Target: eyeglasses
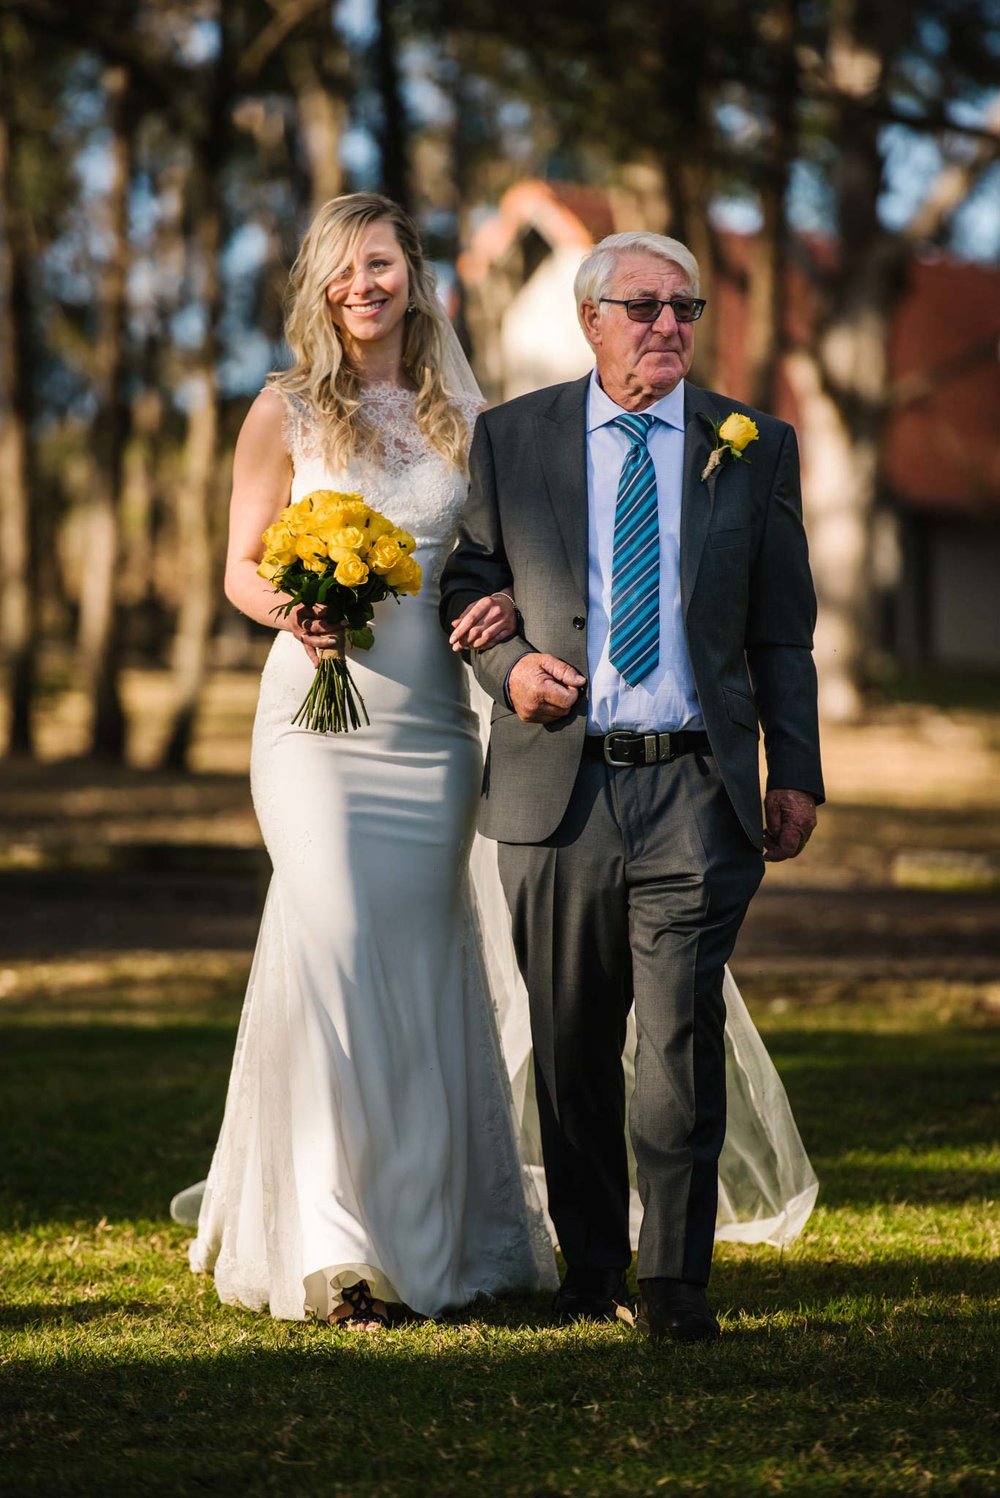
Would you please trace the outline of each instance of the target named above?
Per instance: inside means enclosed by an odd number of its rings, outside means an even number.
[[[701,316],[707,303],[705,299],[690,297],[678,297],[667,299],[645,297],[622,300],[602,296],[599,301],[625,306],[628,319],[636,322],[649,324],[655,322],[660,315],[664,307],[670,307],[677,323],[691,323],[697,321]]]

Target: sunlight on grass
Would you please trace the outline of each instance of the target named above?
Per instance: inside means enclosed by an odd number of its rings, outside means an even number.
[[[581,1495],[909,1492],[988,1493],[996,1489],[995,1351],[1000,1309],[1000,1159],[996,1138],[998,1027],[989,983],[885,982],[853,995],[790,982],[753,1006],[783,1074],[822,1181],[820,1204],[800,1241],[785,1253],[723,1245],[711,1287],[727,1333],[718,1347],[651,1349],[625,1327],[551,1327],[544,1298],[511,1298],[474,1307],[455,1323],[415,1325],[365,1339],[220,1306],[211,1283],[187,1271],[186,1232],[165,1220],[169,1194],[205,1172],[218,1124],[247,959],[235,953],[179,953],[14,963],[0,973],[4,1084],[2,1382],[6,1418],[4,1483],[8,1491],[326,1493],[361,1498]]]

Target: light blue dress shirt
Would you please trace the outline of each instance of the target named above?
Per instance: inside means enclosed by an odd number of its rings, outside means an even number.
[[[680,586],[680,520],[684,456],[684,382],[645,411],[654,417],[646,445],[654,463],[657,485],[660,552],[660,627],[658,664],[638,683],[631,687],[609,662],[612,567],[615,515],[619,478],[630,444],[626,432],[610,424],[624,411],[604,391],[594,370],[587,395],[587,471],[589,524],[588,687],[588,733],[603,734],[617,728],[641,732],[703,728],[683,622]]]

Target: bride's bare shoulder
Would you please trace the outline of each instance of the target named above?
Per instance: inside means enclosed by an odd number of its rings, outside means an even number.
[[[288,404],[284,396],[277,390],[271,387],[265,387],[254,399],[245,418],[244,427],[251,426],[262,433],[267,432],[272,436],[283,429],[288,413]]]
[[[285,400],[277,391],[266,387],[256,396],[249,409],[241,427],[237,444],[237,456],[241,458],[272,463],[289,462],[288,423],[288,408]]]

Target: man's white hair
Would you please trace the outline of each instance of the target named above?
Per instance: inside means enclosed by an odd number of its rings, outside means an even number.
[[[681,242],[667,236],[645,231],[628,231],[607,236],[588,252],[577,271],[574,283],[574,291],[578,315],[585,300],[596,302],[610,291],[619,259],[623,255],[631,253],[646,253],[678,267],[686,276],[690,292],[694,295],[699,293],[700,282],[698,262],[690,250]]]

